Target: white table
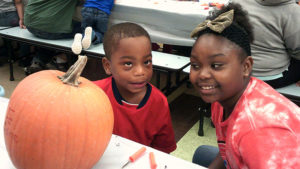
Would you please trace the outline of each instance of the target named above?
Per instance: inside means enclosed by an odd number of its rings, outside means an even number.
[[[194,39],[190,38],[190,33],[197,25],[205,20],[209,13],[213,8],[205,9],[206,7],[201,5],[206,4],[210,2],[215,2],[227,4],[229,0],[201,0],[200,2],[186,1],[162,0],[117,0],[111,14],[110,19],[110,25],[122,22],[133,22],[138,24],[144,27],[149,33],[151,37],[152,42],[157,42],[174,45],[187,46],[192,46],[194,42]]]
[[[0,30],[6,29],[10,27],[8,27],[0,26]]]
[[[174,70],[178,70],[187,65],[188,63],[189,65],[190,59],[187,57],[185,57],[177,55],[165,53],[154,51],[152,51],[152,58],[153,66],[158,67],[165,69]],[[96,45],[92,45],[87,51],[90,53],[97,53],[104,56],[105,54],[102,42],[101,44]]]
[[[51,40],[39,38],[30,33],[27,29],[21,29],[18,27],[14,27],[12,28],[6,29],[4,30],[0,30],[0,34],[5,37],[27,43],[31,43],[30,44],[43,46],[47,48],[51,48],[71,53],[71,48],[73,41],[73,39],[65,39]],[[156,66],[169,69],[176,70],[181,68],[189,63],[189,58],[177,55],[170,54],[154,51],[152,51],[153,59],[153,65]],[[90,56],[99,57],[99,58],[105,55],[105,53],[103,47],[103,43],[96,45],[91,45],[91,47],[87,50],[85,50],[81,53],[89,55]]]
[[[155,51],[152,51],[152,57],[154,69],[158,70],[159,73],[157,75],[158,77],[160,72],[164,72],[168,73],[168,75],[166,87],[162,88],[166,90],[166,94],[170,93],[177,88],[180,81],[179,75],[183,68],[189,64],[189,58],[177,55],[164,53]],[[0,30],[0,36],[3,36],[4,38],[18,41],[34,45],[52,49],[57,50],[68,53],[72,53],[71,48],[72,42],[73,44],[73,39],[66,39],[52,40],[42,39],[37,37],[32,34],[26,29],[21,29],[18,27],[14,27],[4,30]],[[83,50],[81,54],[91,57],[100,58],[105,55],[102,43],[97,45],[93,45],[87,50]],[[172,86],[171,77],[173,73],[176,73],[176,82],[175,87],[171,89]],[[10,63],[10,79],[13,80],[13,67]],[[160,82],[161,81],[157,80],[157,87],[160,87]]]
[[[297,84],[292,84],[281,88],[275,89],[280,93],[285,94],[292,95],[296,96],[300,98],[300,87],[298,86],[295,85]]]
[[[130,155],[131,155],[141,147],[144,146],[143,145],[121,137],[113,135],[107,148],[99,162],[92,169],[120,169],[127,161]],[[164,169],[165,165],[167,165],[167,169],[204,169],[204,167],[199,166],[192,163],[175,157],[157,150],[151,148],[146,146],[147,150],[145,154],[135,162],[127,166],[126,169],[150,169],[149,160],[149,152],[154,152],[156,161],[158,165],[158,169]],[[5,98],[0,97],[0,145],[0,169],[15,169],[9,157],[5,146],[3,129],[5,116],[7,105],[9,100]]]
[[[296,83],[280,88],[276,89],[278,92],[284,95],[299,106],[300,106],[300,87],[295,85],[297,84]]]
[[[71,53],[71,46],[73,42],[73,39],[67,39],[51,40],[39,38],[30,33],[27,29],[21,29],[18,27],[14,27],[12,28],[7,29],[3,30],[0,30],[0,34],[5,37],[27,43],[35,45],[38,45],[43,46],[47,48],[51,48]],[[153,65],[159,67],[166,69],[175,70],[177,70],[181,68],[189,63],[189,58],[177,55],[170,54],[154,51],[152,51],[153,59]],[[85,50],[81,53],[89,55],[90,56],[98,57],[99,58],[105,55],[103,47],[103,43],[96,45],[91,45],[91,47],[87,50]]]
[[[1,30],[0,31],[0,35],[4,37],[4,38],[8,38],[14,40],[31,44],[36,45],[42,46],[55,49],[59,48],[62,51],[71,52],[71,46],[73,42],[73,39],[67,39],[51,40],[39,38],[30,33],[27,29],[22,29],[18,27],[12,27],[12,28]]]
[[[190,72],[190,65],[188,66],[184,69],[183,68],[183,72],[189,74]]]

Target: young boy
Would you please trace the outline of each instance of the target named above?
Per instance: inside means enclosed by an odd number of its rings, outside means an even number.
[[[152,76],[152,65],[151,42],[149,34],[141,27],[139,25],[131,23],[122,23],[113,26],[107,31],[104,37],[104,46],[105,56],[102,61],[106,73],[111,76],[105,79],[97,81],[94,83],[104,90],[110,99],[114,112],[115,122],[113,132],[115,134],[168,153],[174,151],[176,147],[168,103],[166,97],[155,87],[149,83]]]
[[[212,103],[212,120],[216,128],[216,132],[219,149],[215,159],[211,161],[208,161],[212,159],[203,160],[208,155],[201,153],[208,150],[199,147],[194,155],[193,161],[199,164],[208,163],[210,168],[228,168],[232,169],[249,168],[256,169],[279,168],[300,168],[300,111],[299,107],[277,92],[271,87],[262,81],[251,76],[253,61],[251,57],[250,44],[252,40],[252,28],[249,22],[246,12],[242,10],[240,5],[236,4],[231,4],[221,9],[215,16],[201,24],[192,32],[192,36],[197,38],[191,53],[191,62],[190,79],[195,88],[200,94],[201,98],[206,102]]]

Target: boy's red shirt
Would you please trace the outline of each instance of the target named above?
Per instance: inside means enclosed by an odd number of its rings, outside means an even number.
[[[123,101],[120,102],[120,98],[116,98],[116,94],[113,92],[118,92],[114,86],[112,77],[107,77],[109,78],[93,82],[98,86],[103,89],[108,96],[111,102],[113,108],[114,114],[114,126],[113,133],[120,136],[124,137],[142,144],[149,146],[167,153],[173,152],[176,148],[176,144],[171,119],[168,103],[166,97],[157,88],[150,84],[148,85],[151,90],[150,95],[143,106],[138,108],[138,105],[134,105],[127,103]]]
[[[264,82],[253,77],[252,77],[245,91],[235,106],[235,107],[229,118],[223,121],[223,108],[218,102],[212,103],[212,120],[216,128],[216,133],[221,156],[227,165],[227,168],[233,169],[248,168],[258,169],[277,168],[300,168],[300,108]]]

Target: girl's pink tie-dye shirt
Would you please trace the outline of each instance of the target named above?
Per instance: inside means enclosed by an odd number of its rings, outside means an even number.
[[[256,169],[293,168],[298,169],[300,168],[300,108],[268,85],[262,81],[252,77],[246,89],[236,105],[230,117],[223,122],[223,109],[221,105],[216,102],[212,104],[212,120],[216,128],[216,131],[220,153],[227,167],[233,169],[243,169],[247,168]]]

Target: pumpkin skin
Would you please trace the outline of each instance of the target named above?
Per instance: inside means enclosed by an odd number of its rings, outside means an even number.
[[[10,99],[5,120],[4,129],[4,133],[6,148],[11,160],[17,169],[88,169],[93,167],[99,160],[103,154],[111,138],[113,127],[113,111],[109,100],[107,96],[101,89],[85,78],[79,77],[81,84],[77,87],[62,83],[57,77],[65,73],[55,70],[47,70],[35,73],[27,77],[20,82],[14,91]]]

